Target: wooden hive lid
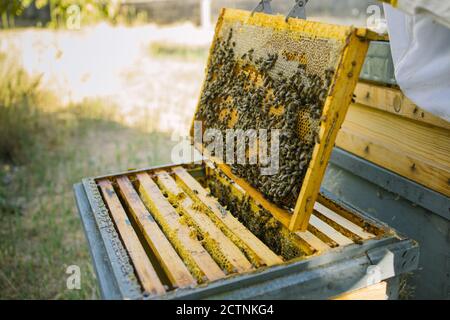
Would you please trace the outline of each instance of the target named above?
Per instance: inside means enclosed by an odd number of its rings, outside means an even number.
[[[208,60],[205,79],[190,133],[196,148],[212,159],[223,172],[234,180],[290,230],[306,230],[320,186],[337,134],[346,114],[368,46],[368,31],[349,26],[339,26],[291,18],[286,22],[284,16],[264,14],[232,9],[222,9],[217,24]],[[248,134],[246,147],[237,150],[233,159],[227,158],[226,141],[227,132],[231,142],[232,134]],[[277,129],[279,136],[278,170],[275,156],[265,163],[261,162],[265,150],[262,142],[267,140],[260,129],[266,129],[270,140],[267,145],[268,155],[273,157],[277,152],[269,152],[277,141]],[[223,151],[213,151],[211,143],[218,134],[222,134]],[[226,131],[229,129],[242,129],[238,131]]]

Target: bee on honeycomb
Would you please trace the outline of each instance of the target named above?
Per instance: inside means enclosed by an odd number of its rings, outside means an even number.
[[[216,39],[211,53],[206,74],[206,79],[195,118],[202,121],[205,128],[221,129],[224,138],[226,129],[246,129],[281,129],[279,156],[279,169],[276,174],[268,176],[261,175],[260,164],[249,164],[249,146],[245,146],[246,164],[232,164],[231,169],[234,174],[244,179],[271,201],[282,207],[293,208],[301,188],[315,145],[320,142],[318,133],[324,104],[328,94],[334,73],[332,66],[335,60],[330,59],[333,46],[325,41],[318,43],[309,39],[294,40],[288,35],[277,33],[258,40],[258,32],[246,32],[239,28],[239,33],[234,32],[233,26],[223,26],[221,33]],[[252,44],[264,43],[264,46],[248,46]],[[271,142],[269,133],[268,138],[268,147],[270,151]],[[234,121],[229,120],[234,112]],[[257,37],[250,41],[250,36]]]

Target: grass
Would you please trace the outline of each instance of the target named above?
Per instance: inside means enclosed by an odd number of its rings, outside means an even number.
[[[42,117],[42,111],[36,106],[41,105],[46,105],[51,98],[51,94],[38,89],[40,82],[40,77],[30,77],[12,61],[5,56],[0,56],[0,92],[0,138],[0,160],[5,162],[24,163],[30,156],[34,148],[38,148],[41,138],[50,143],[55,143],[54,139],[59,137],[52,133],[53,126],[48,123],[53,120],[50,116]]]
[[[58,108],[58,102],[40,88],[39,79],[28,77],[22,70],[10,68],[0,70],[0,85],[0,222],[3,226],[0,230],[0,299],[94,299],[100,297],[86,242],[72,192],[72,185],[84,177],[165,163],[170,161],[170,135],[157,132],[148,132],[119,124],[117,109],[100,100],[90,100],[64,108]],[[66,286],[66,268],[70,265],[78,265],[81,270],[81,290],[68,290]]]
[[[152,42],[149,46],[149,52],[151,56],[161,58],[171,58],[183,60],[205,60],[208,54],[208,48],[200,46],[190,46],[178,44],[171,43],[157,42]]]

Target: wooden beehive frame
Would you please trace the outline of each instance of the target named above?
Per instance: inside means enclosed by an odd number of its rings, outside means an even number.
[[[288,232],[286,228],[281,228],[282,233],[300,239],[302,256],[294,257],[276,256],[275,260],[255,264],[252,258],[252,269],[242,271],[234,270],[230,273],[212,264],[205,254],[198,255],[200,247],[194,247],[186,243],[189,239],[182,240],[183,231],[173,234],[173,230],[180,230],[180,219],[184,216],[169,213],[174,210],[164,205],[168,203],[177,211],[175,204],[180,203],[181,197],[172,198],[165,190],[159,176],[169,174],[176,187],[181,189],[196,205],[192,209],[198,210],[236,245],[236,238],[227,232],[211,210],[207,213],[196,206],[200,205],[205,208],[223,205],[230,206],[229,216],[239,215],[238,211],[250,205],[252,212],[259,213],[264,210],[256,200],[249,197],[248,193],[207,161],[201,165],[192,163],[146,168],[84,179],[74,186],[77,204],[89,243],[102,294],[105,299],[194,299],[226,297],[236,299],[274,297],[274,284],[276,297],[330,298],[341,294],[350,286],[355,289],[365,287],[363,280],[355,286],[354,279],[365,279],[367,267],[385,260],[384,252],[388,249],[396,263],[393,271],[391,263],[378,264],[383,267],[381,280],[412,270],[417,267],[418,246],[414,241],[404,239],[386,226],[349,208],[331,195],[319,195],[319,205],[313,214],[323,223],[310,224],[307,231]],[[219,193],[211,189],[211,195],[202,188],[219,176],[220,182],[235,199],[229,202],[215,198]],[[206,276],[200,279],[192,264],[192,259],[198,259],[196,263]],[[196,181],[201,183],[201,187],[190,179],[180,178],[184,174],[188,174]],[[310,289],[310,281],[319,281],[319,288]],[[202,204],[200,199],[202,193],[210,199]],[[329,283],[339,284],[331,287],[323,283],[324,276]],[[171,247],[159,246],[160,242],[170,242]],[[141,228],[145,224],[153,224],[151,235],[149,227]],[[159,186],[154,189],[149,179],[153,180]],[[210,249],[202,243],[201,247],[211,253]],[[191,180],[186,187],[181,180]],[[232,233],[243,236],[238,229]],[[336,275],[336,267],[343,271]],[[139,210],[139,219],[133,219]],[[256,236],[258,232],[248,229]],[[232,209],[232,203],[237,204],[236,208]],[[265,242],[273,250],[273,246]],[[187,266],[189,274],[185,272]]]
[[[114,228],[118,233],[128,254],[143,292],[150,297],[162,296],[177,288],[187,288],[224,279],[231,275],[249,273],[261,268],[279,265],[291,259],[275,253],[230,211],[195,178],[195,173],[210,181],[215,179],[241,201],[248,201],[252,212],[259,213],[262,209],[259,202],[248,198],[247,192],[215,167],[212,162],[206,161],[201,165],[172,165],[151,169],[145,169],[94,178],[85,179],[85,186],[91,185],[90,194],[95,198],[101,199]],[[343,248],[350,245],[386,236],[388,231],[372,224],[325,198],[320,197],[320,203],[316,203],[308,231],[290,233],[287,228],[282,227],[280,231],[302,255],[312,256],[326,252],[338,247]],[[200,241],[191,233],[193,226],[204,239]]]
[[[352,27],[337,26],[291,18],[287,23],[283,16],[268,15],[261,13],[250,14],[250,12],[231,9],[222,9],[216,28],[216,32],[210,54],[219,34],[224,21],[234,21],[252,25],[278,29],[285,29],[305,35],[312,38],[331,39],[343,43],[343,48],[328,96],[325,101],[319,131],[319,142],[315,144],[310,162],[293,212],[278,206],[264,198],[263,194],[252,186],[246,181],[233,174],[230,167],[207,154],[202,145],[194,146],[212,159],[224,173],[243,188],[250,196],[254,198],[277,219],[291,231],[301,230],[303,231],[307,229],[319,191],[322,179],[339,129],[342,124],[353,94],[368,46],[368,39],[371,35],[364,29],[359,29]],[[194,136],[194,125],[191,129],[191,136]]]

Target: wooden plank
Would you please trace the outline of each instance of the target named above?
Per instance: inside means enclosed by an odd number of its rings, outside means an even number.
[[[361,238],[365,240],[376,236],[367,232],[361,227],[348,220],[329,209],[316,201],[314,209],[318,212],[327,218],[349,231]]]
[[[316,251],[319,252],[324,252],[329,250],[330,248],[328,245],[312,233],[310,231],[306,230],[307,231],[299,231],[295,232],[295,235],[302,239],[304,241]]]
[[[361,104],[365,105],[416,121],[450,130],[450,123],[422,109],[416,105],[403,94],[401,90],[367,83],[363,82],[359,82],[356,87],[354,92],[355,98],[355,102]]]
[[[357,28],[356,31],[357,36],[362,38],[367,39],[371,41],[389,41],[389,36],[387,33],[381,34],[366,28]]]
[[[434,160],[440,163],[444,166],[448,166],[450,162],[448,155],[450,147],[450,130],[437,127],[431,127],[418,122],[410,121],[400,117],[393,116],[389,113],[366,107],[361,104],[353,104],[348,114],[346,121],[343,126],[343,128],[356,130],[362,134],[369,136],[371,135],[388,144],[394,144],[398,147],[402,147],[411,154],[416,154],[429,160]]]
[[[312,226],[329,238],[335,242],[340,246],[343,246],[348,245],[353,243],[353,241],[345,236],[328,224],[317,217],[313,214],[310,219],[310,225]]]
[[[249,195],[253,199],[265,209],[271,213],[274,217],[276,219],[281,222],[282,225],[288,228],[290,223],[291,215],[289,211],[282,208],[267,200],[262,194],[243,179],[233,174],[230,167],[226,165],[217,162],[216,164],[219,170],[225,174],[229,178],[233,181]],[[202,148],[199,144],[196,148]],[[207,153],[206,149],[204,149],[204,153]],[[214,156],[209,158],[214,159]]]
[[[140,173],[136,175],[139,185],[139,191],[143,200],[167,236],[174,245],[180,255],[186,263],[198,280],[202,282],[209,281],[213,281],[225,277],[224,273],[209,254],[199,241],[191,236],[191,229],[180,221],[180,216],[171,205],[161,192],[155,182],[151,179],[147,173]]]
[[[387,289],[387,283],[384,281],[379,283],[363,288],[348,292],[340,295],[331,299],[335,300],[388,300]]]
[[[150,247],[170,280],[175,287],[183,287],[192,286],[196,284],[195,280],[168,240],[146,208],[127,176],[121,176],[116,179],[121,194],[129,209]]]
[[[138,277],[145,292],[146,292],[150,295],[159,295],[165,293],[165,289],[148,257],[123,208],[118,197],[115,192],[111,183],[109,180],[100,180],[98,184],[104,199],[109,209],[112,218],[130,257],[132,261]]]
[[[350,109],[345,122],[336,141],[337,146],[354,154],[445,195],[450,196],[449,180],[450,176],[450,131],[437,127],[433,127],[392,115],[388,113],[357,104],[353,104]]]
[[[313,152],[294,210],[289,226],[290,231],[306,230],[318,195],[323,177],[339,130],[343,122],[355,88],[365,57],[368,47],[368,42],[357,37],[356,32],[347,38],[346,46],[338,66],[333,85],[327,98],[322,113],[322,119],[319,131],[319,138],[320,142],[315,145]]]
[[[353,243],[353,241],[342,234],[337,230],[323,221],[318,218],[313,214],[310,220],[310,224],[320,232],[335,242],[340,246],[348,245]],[[296,235],[300,237],[305,243],[315,250],[322,252],[330,249],[330,246],[323,241],[310,231],[312,230],[308,230],[304,232],[296,232]],[[237,187],[242,195],[245,195],[245,190],[240,188],[239,184],[232,183],[229,185]],[[209,164],[209,168],[206,170],[215,170],[213,165]],[[302,249],[308,251],[303,244]],[[223,182],[223,178],[217,177]]]
[[[450,176],[448,170],[438,165],[433,161],[425,161],[416,155],[405,152],[400,148],[397,149],[393,146],[372,138],[347,129],[343,128],[340,133],[337,140],[337,146],[349,152],[409,179],[418,183],[428,188],[450,197],[450,189],[448,186],[448,180]]]
[[[319,203],[328,208],[332,211],[350,221],[356,224],[356,225],[363,226],[364,230],[378,237],[384,236],[388,233],[392,233],[392,230],[375,224],[365,219],[360,215],[354,212],[350,211],[322,194],[319,194],[318,201]]]
[[[302,251],[309,255],[317,252],[321,252],[329,250],[330,246],[317,237],[310,231],[306,229],[306,231],[296,233],[300,241],[295,241],[295,245],[297,245],[300,249]],[[221,183],[230,187],[232,192],[234,196],[241,200],[248,196],[245,190],[236,183],[228,178],[218,173],[216,168],[208,160],[205,164],[206,164],[206,172],[207,176],[214,176]],[[259,206],[260,204],[256,202],[254,198],[249,198],[249,202],[252,211],[256,214],[261,210]],[[286,231],[290,233],[284,225],[282,228],[286,228]]]
[[[262,265],[267,265],[269,266],[282,263],[284,261],[270,249],[244,226],[228,211],[224,208],[220,204],[216,199],[209,195],[208,191],[203,188],[183,167],[176,167],[172,169],[178,182],[185,187],[184,190],[186,192],[192,197],[203,203],[208,210],[213,213],[212,218],[221,223],[223,232],[232,239],[235,239],[234,243],[242,249],[252,255],[256,255],[257,259],[260,260]],[[187,191],[191,189],[191,193]]]
[[[194,224],[204,239],[204,244],[210,253],[221,267],[226,269],[229,273],[250,271],[254,268],[245,256],[233,242],[227,237],[222,232],[211,220],[208,215],[199,210],[200,208],[195,203],[176,183],[171,176],[164,171],[158,171],[155,176],[159,185],[169,196],[169,201],[176,206],[187,216],[189,221]]]

